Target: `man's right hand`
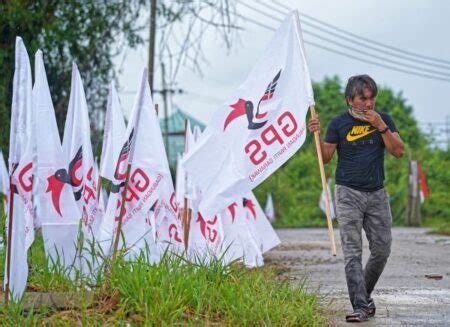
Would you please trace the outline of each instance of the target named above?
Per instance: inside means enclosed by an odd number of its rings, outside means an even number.
[[[320,132],[320,122],[318,117],[316,114],[316,117],[310,119],[308,124],[308,128],[311,133],[315,133],[316,131]]]
[[[320,137],[320,134],[319,136],[320,144],[321,148],[322,156],[324,164],[328,163],[332,158],[337,146],[337,144],[328,143],[323,141]],[[311,133],[315,133],[316,131],[320,133],[320,121],[317,114],[315,118],[311,118],[308,123],[308,128]]]

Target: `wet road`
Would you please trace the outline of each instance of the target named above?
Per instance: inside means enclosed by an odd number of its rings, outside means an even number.
[[[429,230],[422,228],[394,228],[393,234],[392,252],[384,272],[379,281],[373,295],[377,308],[377,316],[361,326],[398,325],[413,325],[450,326],[450,237],[429,234]],[[326,229],[282,229],[277,231],[282,241],[282,245],[266,254],[266,263],[281,268],[293,283],[299,282],[304,275],[309,279],[308,286],[312,289],[319,289],[320,294],[328,295],[325,300],[332,301],[331,307],[333,312],[330,325],[345,325],[345,313],[351,311],[346,288],[343,258],[339,241],[339,233],[335,229],[335,237],[337,244],[338,252],[336,257],[331,257]],[[367,260],[369,252],[367,242],[364,237],[363,263]],[[435,274],[443,276],[441,280],[430,279],[424,275]]]

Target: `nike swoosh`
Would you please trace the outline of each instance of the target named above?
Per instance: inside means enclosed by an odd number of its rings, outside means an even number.
[[[371,130],[362,134],[356,135],[354,135],[354,136],[349,133],[346,138],[348,142],[354,141],[363,137],[367,136],[367,135],[372,133],[372,132],[376,131],[376,129],[372,129],[374,130]]]

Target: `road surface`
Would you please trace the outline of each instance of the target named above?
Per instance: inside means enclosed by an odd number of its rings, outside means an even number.
[[[379,281],[373,295],[377,308],[376,317],[360,326],[401,325],[407,325],[450,326],[450,237],[430,234],[428,229],[420,228],[393,228],[393,235],[392,252],[384,272]],[[348,298],[345,279],[343,258],[341,250],[339,232],[335,229],[335,236],[338,252],[336,257],[331,256],[329,248],[327,229],[277,229],[282,242],[280,246],[266,254],[266,263],[277,267],[294,283],[300,282],[305,275],[308,279],[308,287],[324,295],[325,302],[331,301],[330,307],[332,312],[330,324],[338,326],[345,325],[345,313],[352,311]],[[364,235],[363,262],[366,262],[369,252],[367,242]],[[436,274],[443,277],[439,280],[426,278],[430,274]]]

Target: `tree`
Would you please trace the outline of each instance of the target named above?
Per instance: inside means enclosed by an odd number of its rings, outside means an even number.
[[[102,119],[108,84],[115,76],[112,59],[125,46],[134,47],[144,41],[138,32],[146,25],[140,23],[139,14],[146,0],[99,1],[95,0],[50,0],[46,1],[18,0],[0,2],[0,75],[0,118],[2,126],[0,137],[0,147],[8,150],[10,112],[12,93],[12,83],[14,68],[15,36],[21,36],[28,49],[32,66],[33,66],[33,55],[38,48],[43,50],[47,73],[59,128],[62,132],[65,119],[70,88],[72,62],[77,62],[82,76],[90,111],[94,134],[94,146],[101,144],[95,134],[99,133],[97,127]]]

